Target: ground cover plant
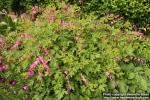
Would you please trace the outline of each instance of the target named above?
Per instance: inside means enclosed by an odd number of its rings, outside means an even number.
[[[36,20],[34,21],[19,19],[15,22],[8,18],[5,19],[0,25],[3,34],[0,34],[0,98],[8,100],[14,99],[17,100],[26,100],[30,99],[37,100],[75,100],[77,99],[82,100],[102,100],[103,96],[102,94],[107,92],[118,93],[149,93],[150,91],[150,39],[144,32],[132,31],[133,25],[130,21],[126,20],[122,16],[111,13],[98,19],[94,14],[84,14],[80,8],[75,5],[71,5],[63,3],[58,3],[59,8],[53,5],[47,6],[41,16],[36,16]],[[145,27],[144,30],[149,31],[149,27]]]

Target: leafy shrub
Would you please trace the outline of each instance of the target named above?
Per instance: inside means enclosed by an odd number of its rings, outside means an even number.
[[[16,30],[17,22],[15,22],[10,18],[12,17],[6,16],[5,15],[4,19],[0,24],[0,30],[1,34],[5,35],[5,34],[9,32],[14,31]]]
[[[52,99],[56,100],[65,99],[69,99],[73,100],[77,98],[81,100],[99,99],[103,99],[102,92],[121,92],[125,93],[128,92],[133,93],[137,92],[150,93],[150,87],[149,85],[150,81],[150,68],[149,70],[150,65],[149,61],[150,57],[150,46],[148,38],[146,38],[138,33],[136,33],[126,30],[126,33],[122,32],[119,28],[125,26],[123,25],[113,27],[106,23],[110,19],[106,17],[96,20],[93,14],[89,15],[85,15],[81,17],[82,13],[78,7],[70,5],[61,4],[60,9],[56,11],[56,8],[52,6],[48,7],[43,15],[38,17],[38,19],[33,23],[21,22],[20,27],[16,32],[10,32],[6,35],[2,41],[4,44],[3,48],[0,52],[0,63],[1,67],[0,74],[0,89],[3,94],[7,95],[12,94],[18,99],[32,99],[38,100],[45,99],[43,100]],[[49,72],[47,66],[49,66]]]
[[[0,11],[4,10],[7,11],[8,14],[10,11],[14,11],[16,14],[20,14],[22,10],[23,11],[27,8],[25,7],[26,1],[18,0],[1,0],[0,3]]]
[[[144,27],[149,26],[150,23],[149,22],[150,18],[149,20],[150,8],[149,10],[150,6],[150,1],[148,0],[89,0],[85,1],[83,0],[79,0],[83,3],[82,7],[85,12],[93,12],[98,16],[103,16],[108,13],[114,13],[119,14],[123,16],[127,19],[128,19],[132,22],[136,23],[138,27]],[[71,0],[67,0],[65,1],[72,2],[72,0]],[[79,4],[79,2],[76,2],[77,3]],[[73,2],[75,3],[75,1]]]
[[[115,0],[117,1],[113,4],[117,6],[113,8],[115,9],[114,10],[118,13],[119,13],[124,16],[128,19],[132,20],[133,22],[137,23],[137,26],[142,26],[140,27],[145,26],[149,26],[150,23],[147,21],[150,20],[148,16],[149,16],[150,12],[150,1],[148,0],[141,0],[143,1],[139,0]]]
[[[25,12],[27,11],[25,10],[30,10],[31,9],[33,5],[44,6],[48,4],[49,3],[51,2],[48,0],[1,0],[0,3],[0,11],[7,11],[7,13],[11,12],[15,12],[15,14],[19,15]]]
[[[1,0],[0,3],[0,11],[2,11],[4,9],[7,11],[10,9],[11,1],[12,0]]]

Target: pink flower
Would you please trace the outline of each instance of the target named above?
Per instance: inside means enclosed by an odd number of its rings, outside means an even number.
[[[39,70],[38,73],[39,77],[42,77],[43,75],[42,70]]]
[[[49,17],[48,19],[49,24],[50,23],[54,22],[55,18],[53,15],[52,17]]]
[[[145,33],[138,32],[138,36],[139,35],[143,36],[144,34]]]
[[[32,70],[40,63],[39,59],[38,58],[31,64],[29,69]]]
[[[3,61],[3,57],[1,56],[0,56],[0,63],[1,65]]]
[[[146,31],[147,30],[150,30],[150,27],[148,27],[143,29]]]
[[[69,25],[69,23],[68,23],[63,20],[62,19],[60,25],[63,27],[68,27]]]
[[[5,42],[5,40],[4,39],[0,37],[0,47],[4,47],[3,46]]]
[[[3,41],[2,37],[1,39],[0,37],[0,43],[4,42]]]
[[[112,82],[112,77],[111,73],[107,70],[106,69],[105,74]]]
[[[40,63],[39,59],[37,58],[30,66],[28,72],[28,76],[33,76],[34,74],[34,70],[36,66]]]
[[[94,31],[96,31],[96,27],[95,27],[91,29]]]
[[[71,88],[70,81],[68,79],[67,82],[66,86],[68,94],[70,94]]]
[[[144,36],[144,33],[138,32],[133,33],[138,36]]]
[[[14,50],[16,50],[20,44],[20,42],[21,41],[17,40],[14,45],[9,49]]]
[[[148,30],[150,30],[150,27],[147,27],[149,28],[145,28]]]
[[[37,11],[36,12],[37,6],[33,6],[32,9],[32,20],[35,20],[36,16],[35,15]]]
[[[116,19],[120,17],[121,16],[118,15],[114,16],[114,19]]]
[[[20,36],[25,39],[30,39],[31,37],[31,35],[27,33],[24,33]]]
[[[16,86],[17,81],[15,80],[11,80],[9,83],[14,86],[15,84]]]
[[[82,73],[81,72],[80,77],[86,87],[88,84],[88,80],[84,77]]]
[[[6,66],[2,65],[0,65],[0,71],[4,71],[6,68]]]
[[[37,65],[41,62],[46,69],[48,74],[50,73],[50,69],[47,63],[40,54],[35,61],[31,64],[28,70],[28,76],[33,76],[34,74],[34,70]],[[39,74],[39,76],[42,76],[42,71],[40,71]]]
[[[36,7],[34,5],[32,8],[32,14],[36,14]]]
[[[4,83],[6,80],[4,77],[0,77],[0,83]]]
[[[112,75],[110,73],[109,78],[112,82]]]
[[[43,52],[47,55],[49,54],[48,51],[48,49],[47,48],[43,48]]]
[[[28,76],[32,77],[34,75],[34,71],[32,70],[28,70]]]
[[[27,85],[25,85],[21,88],[25,91],[28,91],[29,90],[29,86]]]
[[[46,69],[49,74],[50,70],[49,67],[47,63],[40,54],[38,57],[40,61],[41,61],[43,65]]]

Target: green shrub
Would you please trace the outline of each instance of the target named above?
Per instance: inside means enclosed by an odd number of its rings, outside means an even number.
[[[104,23],[109,19],[105,18],[101,18],[100,20],[96,20],[93,14],[89,15],[85,15],[81,17],[82,13],[78,7],[69,5],[66,9],[66,4],[61,4],[59,11],[54,7],[48,7],[43,15],[38,17],[38,19],[33,23],[25,22],[21,22],[20,27],[16,32],[10,32],[5,36],[3,40],[4,44],[3,48],[0,52],[1,60],[1,67],[0,78],[0,83],[0,89],[3,94],[7,95],[12,94],[18,99],[29,99],[38,100],[45,99],[43,100],[51,99],[58,100],[62,99],[67,100],[70,98],[71,100],[78,99],[82,100],[99,99],[103,99],[102,93],[106,92],[119,93],[149,93],[150,91],[150,74],[149,76],[150,71],[149,66],[150,68],[149,58],[150,60],[150,46],[149,41],[145,40],[144,37],[141,38],[135,35],[130,31],[123,32],[118,28],[113,27]],[[34,76],[32,72],[35,65],[37,65],[34,70]],[[48,70],[47,65],[50,69],[50,73],[46,70]],[[22,88],[27,85],[30,88]],[[120,27],[125,27],[121,25]],[[29,74],[32,76],[31,78]]]
[[[4,10],[8,12],[6,13],[12,12],[16,12],[14,13],[19,15],[25,12],[27,11],[25,10],[31,10],[31,9],[33,5],[44,6],[48,4],[49,3],[53,2],[54,1],[44,0],[1,0],[0,3],[0,11],[4,11]]]
[[[5,35],[10,32],[13,31],[15,31],[17,26],[17,22],[15,22],[10,18],[12,17],[5,16],[3,20],[0,24],[0,29],[1,35]],[[17,21],[17,20],[16,19],[16,21]]]
[[[11,0],[1,0],[0,3],[0,10],[1,12],[4,8],[7,12],[10,8],[11,4]]]
[[[85,0],[81,0],[79,1],[83,1],[83,10],[86,12],[96,12],[94,13],[98,16],[102,16],[108,13],[114,13],[119,14],[123,16],[127,19],[128,19],[132,22],[136,23],[137,25],[137,26],[141,27],[145,27],[150,25],[149,21],[150,19],[149,20],[150,8],[149,10],[150,6],[150,1],[148,0],[90,0],[84,1]],[[72,0],[70,0],[71,3]]]

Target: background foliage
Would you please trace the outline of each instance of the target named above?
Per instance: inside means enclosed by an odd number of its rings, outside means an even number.
[[[143,27],[148,26],[150,25],[149,21],[150,15],[150,1],[148,0],[66,0],[64,1],[72,3],[76,3],[81,6],[82,6],[82,7],[85,12],[93,12],[99,17],[104,15],[108,13],[115,13],[123,16],[127,19],[128,19],[132,22],[136,23],[138,27]]]

